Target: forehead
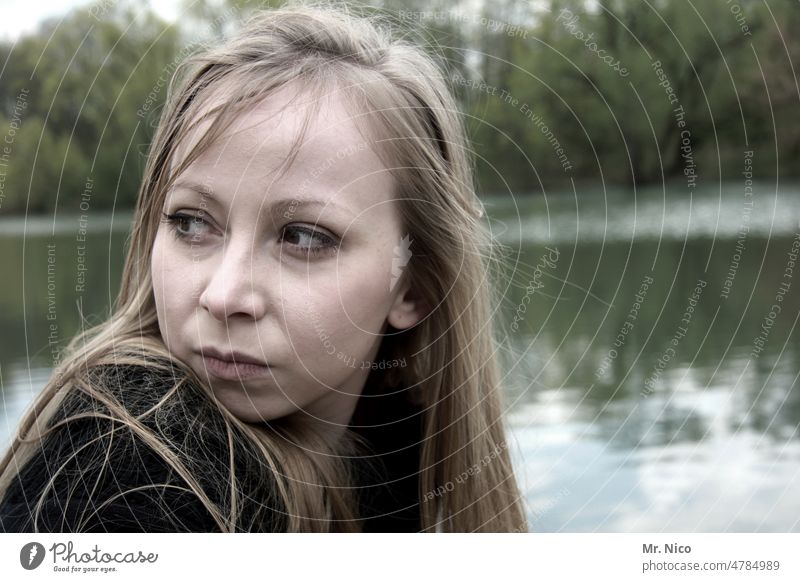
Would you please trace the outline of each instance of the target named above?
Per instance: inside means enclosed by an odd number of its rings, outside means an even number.
[[[396,191],[394,176],[384,164],[365,128],[368,121],[367,117],[357,117],[347,95],[336,87],[318,97],[291,83],[276,90],[263,100],[239,113],[214,142],[180,176],[204,184],[210,191],[246,189],[264,194],[272,187],[299,198],[333,196],[355,208],[391,199]],[[211,118],[205,118],[176,146],[174,167],[194,148],[211,123]],[[226,96],[221,90],[196,116],[201,119]]]

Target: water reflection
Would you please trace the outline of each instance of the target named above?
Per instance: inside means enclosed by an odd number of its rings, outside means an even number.
[[[777,299],[782,282],[793,281],[791,252],[797,236],[797,197],[770,217],[755,212],[744,250],[735,237],[739,222],[730,204],[715,216],[687,214],[680,202],[665,214],[644,205],[637,207],[639,227],[662,217],[663,228],[641,235],[627,216],[634,208],[612,209],[602,221],[567,213],[526,217],[525,237],[513,239],[515,210],[507,207],[494,218],[505,227],[510,262],[521,261],[507,276],[510,283],[502,310],[506,321],[517,320],[517,331],[506,325],[505,368],[515,455],[523,479],[533,529],[540,531],[791,531],[800,530],[800,460],[797,322],[800,311],[800,290],[794,288]],[[537,269],[539,257],[554,245],[561,255],[555,268]],[[714,206],[713,201],[701,200],[695,207]],[[653,280],[642,297],[642,283]],[[533,286],[534,299],[523,300]],[[769,316],[779,302],[777,318]],[[737,265],[731,278],[732,256]]]
[[[31,404],[38,393],[44,386],[52,371],[51,368],[38,368],[16,367],[0,376],[0,416],[0,450],[4,450],[9,446],[23,411]]]
[[[503,303],[497,307],[504,338],[502,354],[511,443],[534,531],[798,531],[800,514],[800,398],[796,389],[800,351],[796,328],[800,311],[800,281],[794,281],[758,350],[759,335],[785,277],[800,197],[782,196],[754,211],[744,250],[737,249],[736,231],[740,223],[740,203],[713,197],[670,204],[652,200],[637,205],[576,203],[568,197],[551,202],[543,215],[541,201],[487,203],[497,235],[506,245],[511,270],[503,274],[508,285]],[[121,275],[125,231],[91,234],[86,287],[76,293],[76,236],[68,228],[56,235],[4,237],[0,257],[7,273],[25,273],[5,287],[0,314],[0,374],[4,414],[0,414],[0,445],[5,443],[22,410],[45,381],[53,362],[47,284],[54,283],[58,341],[67,341],[81,326],[79,307],[96,322],[105,317]],[[48,281],[47,244],[56,243],[56,269]],[[738,254],[737,267],[731,281],[732,258]],[[700,280],[704,283],[699,296],[691,297]]]

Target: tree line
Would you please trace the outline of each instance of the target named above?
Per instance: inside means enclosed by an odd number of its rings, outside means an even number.
[[[604,0],[596,4],[578,0],[550,0],[536,5],[518,0],[457,4],[443,0],[386,0],[369,4],[446,63],[446,74],[459,100],[474,151],[478,189],[483,195],[511,190],[517,195],[580,184],[611,183],[632,197],[633,186],[667,183],[684,190],[740,178],[748,151],[751,176],[763,179],[796,177],[800,140],[796,111],[800,95],[795,64],[800,61],[800,8],[797,0],[733,0],[701,2],[681,0]],[[41,23],[35,31],[0,45],[0,215],[79,212],[87,180],[93,183],[91,209],[132,209],[148,147],[172,74],[179,62],[201,44],[230,32],[260,3],[240,0],[185,2],[181,20],[173,25],[132,2],[106,0]]]

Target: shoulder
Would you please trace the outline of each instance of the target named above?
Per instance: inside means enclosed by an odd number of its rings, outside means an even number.
[[[71,390],[48,425],[49,430],[36,454],[22,467],[0,506],[0,525],[4,531],[160,531],[220,531],[220,527],[207,506],[224,507],[226,501],[222,486],[230,459],[226,435],[226,425],[219,411],[200,389],[178,373],[138,366],[106,366],[87,372],[87,381],[95,391]]]
[[[424,409],[412,401],[404,389],[381,396],[362,399],[358,402],[351,430],[366,440],[369,451],[367,455],[355,460],[360,485],[359,496],[360,512],[364,521],[363,532],[416,532],[420,530],[419,473]],[[366,393],[371,395],[377,393],[368,389]]]

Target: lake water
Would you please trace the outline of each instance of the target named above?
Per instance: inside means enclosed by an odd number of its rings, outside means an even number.
[[[752,208],[746,204],[740,186],[731,184],[693,196],[644,189],[634,198],[623,191],[486,199],[493,234],[505,246],[504,301],[496,310],[504,331],[502,348],[511,449],[526,499],[531,526],[535,531],[777,532],[800,531],[800,396],[797,389],[800,349],[796,328],[800,311],[800,272],[794,262],[800,243],[800,187],[757,187]],[[90,324],[104,318],[117,290],[129,217],[91,216],[87,243],[77,241],[78,218],[0,221],[0,263],[4,268],[0,365],[0,446],[6,446],[19,416],[49,376],[57,343],[67,341],[81,325],[80,311]],[[79,245],[84,245],[86,271],[80,274]]]

